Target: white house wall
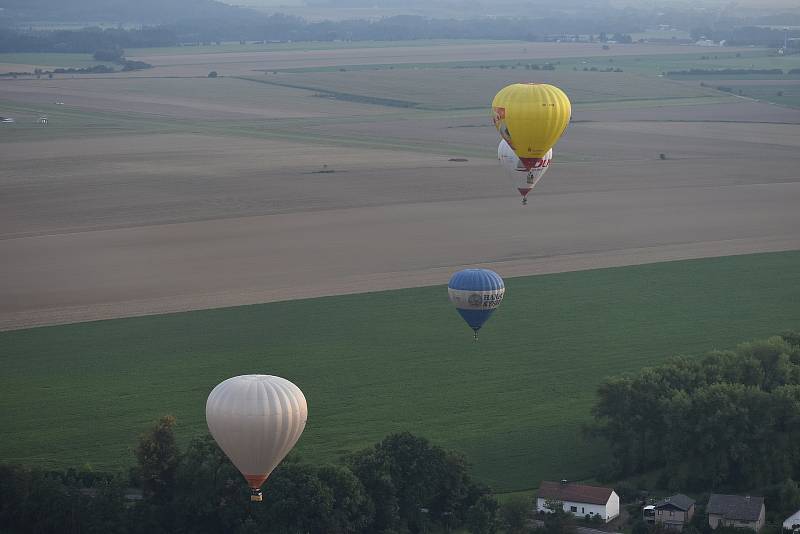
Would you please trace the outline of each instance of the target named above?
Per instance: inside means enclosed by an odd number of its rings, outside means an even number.
[[[619,515],[619,498],[615,492],[612,492],[608,502],[604,505],[591,504],[568,501],[563,501],[563,507],[564,511],[572,513],[580,518],[586,515],[599,515],[607,522]],[[551,511],[545,505],[546,499],[539,497],[537,500],[537,511],[542,512],[547,512]],[[572,507],[576,507],[576,511],[572,511]]]

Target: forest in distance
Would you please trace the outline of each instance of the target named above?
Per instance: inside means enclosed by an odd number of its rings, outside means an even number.
[[[529,4],[488,15],[466,9],[451,17],[410,14],[397,14],[378,17],[354,17],[341,20],[311,20],[278,11],[268,12],[230,5],[212,0],[178,0],[137,2],[84,0],[68,3],[38,0],[34,2],[7,2],[0,14],[0,52],[76,52],[93,53],[98,50],[117,48],[163,47],[195,43],[216,43],[226,41],[298,42],[309,41],[390,41],[432,39],[479,39],[536,41],[586,39],[591,36],[627,35],[664,27],[676,33],[661,40],[674,40],[676,35],[689,36],[692,40],[707,39],[732,45],[784,46],[784,26],[789,28],[788,38],[800,38],[800,13],[792,10],[732,11],[674,4],[617,6],[585,1],[578,10],[573,5]]]

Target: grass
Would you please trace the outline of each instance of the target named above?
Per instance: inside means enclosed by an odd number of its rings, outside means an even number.
[[[258,372],[282,375],[298,384],[309,398],[309,425],[297,448],[300,456],[310,462],[334,461],[347,452],[369,445],[392,431],[409,430],[467,454],[476,476],[502,491],[534,488],[541,479],[591,478],[606,455],[601,446],[581,439],[581,425],[589,422],[595,387],[605,376],[634,371],[677,353],[697,353],[800,326],[800,251],[669,263],[511,279],[507,281],[507,299],[483,331],[478,344],[449,304],[442,286],[42,328],[0,333],[0,365],[4,369],[3,409],[0,413],[0,461],[55,467],[91,465],[98,469],[119,469],[130,465],[136,436],[162,414],[176,414],[181,442],[206,433],[203,402],[215,384],[231,375]]]

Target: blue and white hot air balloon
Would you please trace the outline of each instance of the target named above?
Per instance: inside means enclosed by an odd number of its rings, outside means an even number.
[[[473,330],[477,340],[477,332],[489,318],[493,312],[503,300],[505,289],[503,280],[496,272],[486,269],[466,269],[453,274],[448,284],[448,292],[450,301],[456,306],[458,312]]]

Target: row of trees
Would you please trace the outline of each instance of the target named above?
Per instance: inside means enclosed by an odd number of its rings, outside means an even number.
[[[183,43],[215,43],[232,40],[281,41],[324,41],[345,40],[354,41],[377,40],[383,41],[429,39],[484,39],[546,41],[566,36],[597,35],[600,42],[611,40],[620,43],[632,43],[631,32],[642,32],[645,26],[633,20],[607,15],[596,17],[556,17],[533,19],[522,17],[501,17],[486,19],[434,19],[418,16],[396,16],[373,20],[351,20],[308,22],[298,17],[280,14],[267,15],[254,12],[246,16],[235,10],[236,16],[206,19],[192,18],[140,29],[107,28],[87,28],[79,30],[23,31],[0,28],[0,52],[72,52],[93,53],[99,50],[173,46]],[[696,28],[691,34],[717,40],[725,40],[732,45],[752,44],[778,47],[783,45],[784,33],[773,28],[738,27],[729,29]],[[792,30],[789,37],[798,37],[800,31]],[[616,33],[605,33],[610,28],[616,28]]]
[[[75,52],[92,53],[98,50],[112,50],[118,48],[132,48],[174,46],[181,43],[217,43],[230,40],[286,41],[382,40],[451,39],[519,39],[531,41],[550,40],[556,38],[532,31],[532,28],[547,28],[550,36],[559,36],[568,28],[583,34],[600,34],[605,42],[605,23],[587,19],[566,24],[559,18],[533,21],[527,18],[472,19],[468,20],[433,19],[416,16],[397,16],[376,20],[356,20],[309,22],[297,17],[279,14],[267,15],[255,13],[250,17],[215,20],[186,20],[156,27],[139,29],[111,29],[89,28],[80,30],[36,31],[26,32],[0,28],[0,52]],[[618,42],[632,42],[629,34],[619,33],[614,35]],[[636,31],[642,28],[625,23],[625,31]]]
[[[80,30],[66,30],[25,32],[9,29],[0,28],[0,52],[49,52],[92,53],[119,50],[126,48],[132,48],[172,46],[178,43],[178,35],[173,31],[166,28],[148,28],[136,30],[88,28]]]
[[[350,456],[340,465],[313,466],[288,459],[272,474],[264,488],[264,503],[250,503],[245,481],[210,437],[192,441],[184,451],[177,446],[173,432],[174,418],[165,417],[141,438],[135,451],[137,463],[128,476],[100,474],[84,471],[50,472],[14,466],[0,466],[0,532],[162,533],[192,533],[247,532],[302,533],[420,532],[466,528],[475,533],[493,533],[498,525],[498,505],[486,487],[470,479],[464,456],[430,444],[427,440],[406,433],[392,434],[375,445]]]
[[[672,489],[743,489],[763,486],[781,481],[789,476],[800,480],[800,382],[800,334],[788,333],[781,336],[743,344],[731,351],[714,351],[701,358],[677,357],[658,367],[647,368],[635,375],[608,379],[599,387],[597,404],[594,408],[596,423],[589,432],[607,439],[613,454],[607,477],[622,477],[659,468],[664,470],[664,479]]]

